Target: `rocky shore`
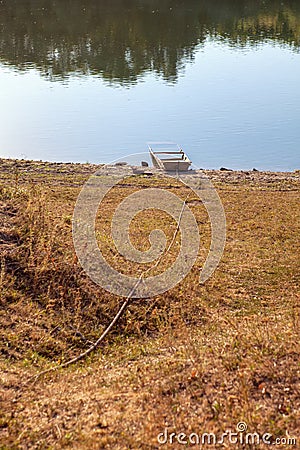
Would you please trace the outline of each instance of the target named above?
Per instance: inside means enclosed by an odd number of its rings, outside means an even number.
[[[54,183],[71,183],[76,181],[76,184],[101,168],[104,164],[77,163],[49,162],[25,160],[7,159],[0,159],[0,182],[14,175],[18,182],[27,181],[38,182],[43,180],[47,180],[51,177]],[[265,187],[272,186],[274,187],[279,186],[283,189],[292,189],[300,180],[300,170],[296,170],[292,172],[281,172],[261,171],[254,169],[250,171],[242,170],[239,171],[223,168],[219,170],[200,170],[197,172],[206,174],[213,182],[219,185],[224,183],[232,185],[237,185],[242,184]],[[152,167],[134,167],[136,173],[142,176],[150,176],[162,172]],[[117,163],[116,165],[106,165],[113,172],[121,168]]]

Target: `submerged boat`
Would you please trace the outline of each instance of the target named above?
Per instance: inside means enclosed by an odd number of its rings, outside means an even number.
[[[148,144],[149,150],[152,162],[154,167],[160,169],[167,171],[174,172],[178,172],[187,171],[192,163],[188,157],[184,152],[180,146],[174,143],[168,142],[153,142]]]

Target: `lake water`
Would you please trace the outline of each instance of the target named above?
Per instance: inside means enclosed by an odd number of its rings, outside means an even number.
[[[126,154],[147,151],[147,141],[174,141],[179,143],[198,167],[213,168],[228,167],[234,169],[293,170],[300,168],[300,1],[254,0],[164,0],[72,0],[1,0],[0,6],[0,157],[82,162],[109,162]]]

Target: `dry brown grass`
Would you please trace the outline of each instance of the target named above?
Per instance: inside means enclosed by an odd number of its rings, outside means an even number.
[[[35,384],[23,385],[29,378],[44,369],[78,354],[94,341],[113,317],[122,301],[93,284],[79,266],[72,246],[71,223],[72,212],[81,184],[96,167],[88,166],[2,161],[0,188],[0,243],[1,261],[0,284],[1,355],[0,448],[50,448],[127,449],[182,448],[180,444],[158,445],[157,435],[167,427],[170,432],[221,433],[228,429],[235,431],[237,422],[246,421],[249,432],[272,433],[274,437],[297,437],[299,446],[300,368],[299,361],[300,207],[300,174],[225,173],[215,172],[210,173],[222,199],[227,218],[227,242],[222,261],[214,275],[202,287],[198,283],[199,269],[206,255],[210,237],[204,210],[195,201],[189,203],[199,222],[204,247],[193,271],[175,289],[153,299],[133,301],[117,326],[98,350],[88,359],[68,368],[47,375]],[[114,256],[107,225],[115,199],[104,206],[107,222],[102,217],[100,243],[117,268],[138,273],[139,267],[124,264],[123,259]],[[152,226],[152,217],[144,213],[131,229],[137,247],[147,249],[147,234]],[[127,184],[114,191],[113,196],[119,200],[131,190]],[[233,448],[270,448],[266,445],[232,444]],[[176,224],[171,221],[165,229],[170,241]],[[173,185],[169,189],[175,189],[184,199],[186,191]],[[151,184],[152,180],[139,177],[136,183]],[[217,445],[199,445],[194,448],[225,448]],[[175,244],[171,257],[165,264],[169,264],[178,249]],[[166,224],[166,218],[161,216],[161,225]]]

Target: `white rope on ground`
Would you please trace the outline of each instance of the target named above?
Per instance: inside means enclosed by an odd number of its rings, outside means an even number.
[[[117,313],[113,319],[101,335],[93,345],[91,345],[88,349],[77,356],[63,363],[40,372],[37,374],[29,378],[25,384],[27,384],[31,382],[35,383],[41,377],[46,374],[68,366],[77,362],[83,359],[91,353],[97,348],[113,327],[117,322],[128,305],[133,296],[135,291],[139,285],[146,274],[151,270],[157,267],[161,260],[170,250],[175,240],[180,227],[180,224],[186,203],[190,194],[189,193],[184,201],[182,207],[178,220],[177,226],[174,232],[172,240],[169,245],[166,251],[159,258],[154,266],[148,269],[142,273],[134,286]]]

